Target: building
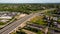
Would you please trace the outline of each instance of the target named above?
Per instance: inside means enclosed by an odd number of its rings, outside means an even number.
[[[12,17],[10,16],[1,16],[0,19],[12,19]]]

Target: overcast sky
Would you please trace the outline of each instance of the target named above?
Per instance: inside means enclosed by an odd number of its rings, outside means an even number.
[[[0,3],[60,3],[60,0],[0,0]]]

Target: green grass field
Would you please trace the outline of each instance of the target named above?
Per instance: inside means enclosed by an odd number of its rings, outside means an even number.
[[[38,16],[36,17],[30,20],[32,21],[29,22],[34,23],[39,25],[43,25],[48,24],[43,21],[43,16]]]

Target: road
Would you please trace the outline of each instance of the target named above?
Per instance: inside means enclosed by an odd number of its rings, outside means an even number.
[[[41,13],[45,12],[45,10],[44,10],[39,13],[31,14],[27,16],[23,17],[25,18],[19,19],[19,20],[12,23],[6,26],[2,29],[0,30],[0,34],[7,34],[13,30],[22,23],[26,21],[35,15],[36,16],[40,14]],[[51,10],[53,9],[48,9]]]
[[[27,16],[17,21],[12,23],[13,24],[10,24],[4,28],[0,30],[0,34],[7,34],[18,26],[26,20],[33,16],[34,15],[31,15]]]
[[[50,34],[60,34],[60,32],[55,32],[55,31],[51,29],[49,30]]]
[[[37,33],[24,29],[22,29],[22,31],[28,34],[35,34]]]

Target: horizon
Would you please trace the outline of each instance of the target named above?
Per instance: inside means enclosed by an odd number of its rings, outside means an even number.
[[[0,3],[60,3],[60,0],[0,0]]]

